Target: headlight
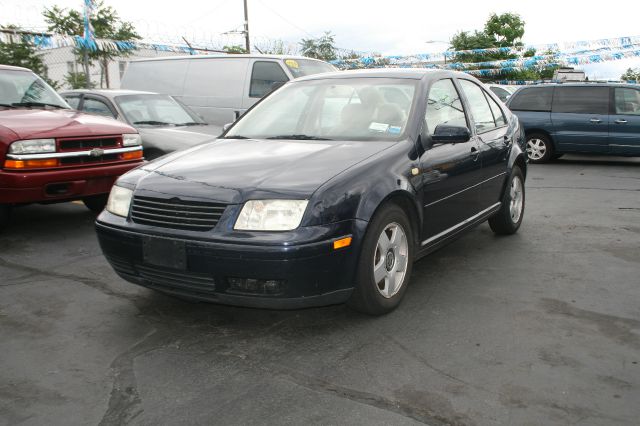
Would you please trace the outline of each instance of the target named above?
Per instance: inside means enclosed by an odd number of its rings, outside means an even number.
[[[124,217],[128,216],[130,206],[133,194],[132,190],[122,187],[114,185],[110,193],[107,204],[106,210],[113,214]]]
[[[50,153],[56,151],[56,146],[55,139],[34,139],[32,140],[25,140],[13,142],[10,146],[9,151],[10,154],[27,154]]]
[[[142,144],[141,138],[139,134],[124,134],[122,135],[123,139],[123,146],[126,147],[140,145]]]
[[[245,203],[235,224],[234,229],[239,230],[278,231],[292,230],[299,226],[306,208],[308,200],[250,200]]]

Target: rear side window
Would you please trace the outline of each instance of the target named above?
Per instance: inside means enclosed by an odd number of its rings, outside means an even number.
[[[615,88],[615,114],[632,115],[640,115],[640,90],[631,88]]]
[[[557,113],[598,114],[608,114],[609,87],[589,87],[575,86],[573,87],[556,87],[553,101],[552,112]]]
[[[500,100],[504,102],[509,98],[511,94],[506,90],[498,87],[491,86],[490,89],[495,95],[499,97]]]
[[[100,115],[114,118],[114,114],[107,105],[103,102],[96,99],[88,98],[85,97],[82,108],[83,111],[88,113]]]
[[[525,88],[520,90],[513,95],[509,104],[509,108],[514,111],[536,111],[547,112],[551,111],[552,98],[553,94],[553,87],[547,87],[545,88],[541,87],[539,88]]]
[[[289,80],[283,70],[277,62],[271,62],[259,61],[254,63],[252,73],[249,96],[252,97],[260,98],[266,95],[271,89],[274,83],[285,82]]]
[[[487,96],[488,101],[495,120],[496,126],[499,127],[503,126],[507,124],[506,119],[502,110],[497,103],[491,97]]]
[[[80,97],[78,96],[63,96],[63,97],[65,100],[71,107],[72,108],[77,110],[80,102]]]

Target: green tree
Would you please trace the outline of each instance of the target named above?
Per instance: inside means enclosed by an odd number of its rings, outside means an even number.
[[[477,67],[472,67],[468,69],[475,69],[488,68],[479,63],[519,58],[518,54],[509,52],[457,53],[455,51],[496,48],[520,48],[524,45],[521,40],[525,32],[525,23],[518,14],[506,13],[499,15],[494,14],[490,15],[482,31],[464,31],[456,33],[449,42],[454,50],[452,60],[457,62],[478,63]],[[538,80],[552,77],[555,67],[542,66],[524,70],[505,71],[500,74],[499,79],[522,80]],[[536,55],[535,49],[527,49],[521,56],[525,58]],[[480,77],[485,80],[491,80],[496,78],[492,77]],[[545,52],[551,55],[553,52]]]
[[[629,68],[625,71],[625,73],[621,75],[620,80],[626,81],[631,80],[640,81],[640,68],[635,69]]]
[[[485,25],[484,31],[486,35],[492,38],[496,47],[519,47],[523,45],[521,41],[525,31],[525,23],[518,14],[511,13],[506,13],[499,15],[491,14]]]
[[[90,21],[94,31],[94,37],[119,41],[133,41],[141,38],[131,23],[121,20],[117,12],[110,6],[105,6],[103,2],[99,0]],[[55,6],[44,9],[43,15],[48,26],[48,30],[55,33],[75,36],[84,34],[84,21],[82,12],[77,10],[69,10]],[[109,63],[118,57],[126,57],[132,52],[109,48],[92,50],[77,46],[74,51],[80,62],[86,53],[90,63],[97,61],[101,66],[101,81],[103,78],[107,88],[110,86],[108,67]]]
[[[37,52],[37,50],[30,38],[24,35],[16,35],[16,38],[20,40],[19,42],[12,42],[6,43],[0,42],[0,64],[3,64],[28,68],[40,76],[56,89],[59,83],[48,79],[48,71],[41,57]],[[16,30],[17,34],[20,30],[17,26],[9,25],[1,28],[4,30]]]
[[[72,89],[91,88],[95,87],[94,83],[87,82],[86,75],[84,72],[70,72],[65,75],[64,80]]]
[[[226,45],[222,48],[226,53],[233,54],[242,54],[247,53],[245,47],[241,45]]]
[[[308,57],[329,61],[337,58],[334,36],[330,31],[326,31],[322,37],[307,39],[302,39],[300,43],[302,55]]]

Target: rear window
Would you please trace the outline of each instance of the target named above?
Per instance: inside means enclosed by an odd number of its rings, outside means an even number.
[[[609,92],[609,87],[587,87],[576,86],[572,87],[557,87],[554,94],[552,111],[559,113],[596,114],[608,114]]]
[[[535,88],[524,88],[512,95],[511,100],[509,104],[509,108],[514,111],[536,111],[549,112],[551,109],[551,105],[553,93],[553,87],[539,87]]]

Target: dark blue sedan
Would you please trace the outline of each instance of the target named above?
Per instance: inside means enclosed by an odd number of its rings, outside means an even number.
[[[383,314],[397,307],[407,288],[414,261],[458,237],[463,232],[487,219],[496,234],[516,233],[524,215],[526,163],[524,134],[516,117],[476,79],[466,74],[444,71],[386,69],[322,74],[291,81],[255,105],[215,141],[163,157],[121,177],[113,189],[106,210],[97,218],[96,227],[102,250],[117,273],[128,281],[183,298],[254,307],[295,308],[346,302],[365,313]]]

